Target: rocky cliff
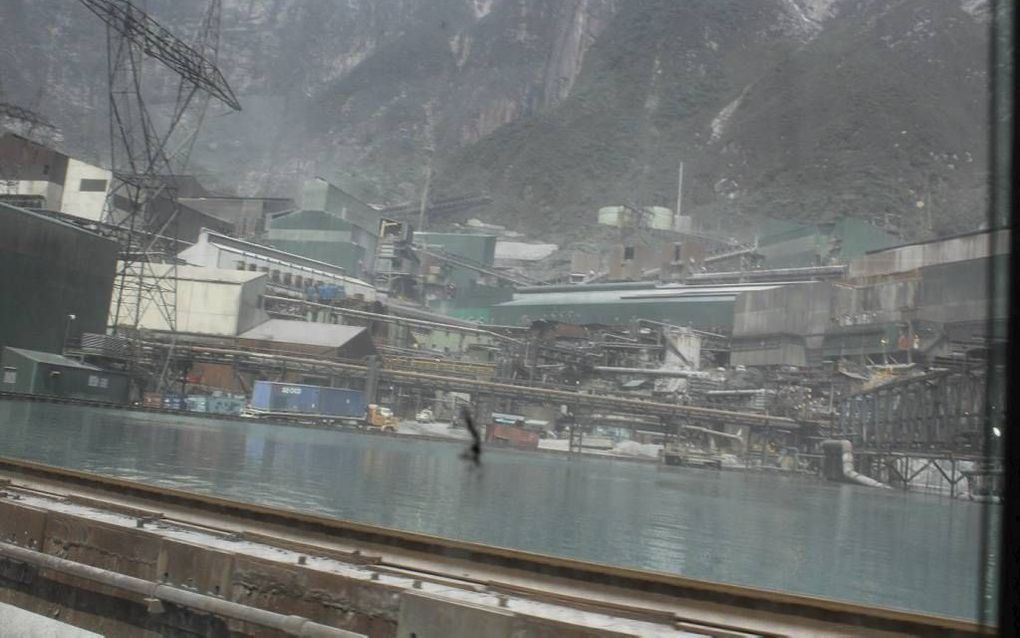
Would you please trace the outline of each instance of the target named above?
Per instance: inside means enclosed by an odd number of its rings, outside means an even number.
[[[195,168],[207,181],[249,194],[288,194],[302,177],[319,174],[377,203],[395,203],[415,197],[431,162],[438,195],[485,190],[497,201],[479,216],[531,232],[583,233],[598,206],[622,202],[674,206],[678,162],[685,162],[685,209],[706,224],[732,228],[764,216],[826,220],[850,214],[897,225],[909,236],[966,229],[981,222],[987,150],[987,8],[978,0],[418,0],[224,0],[219,64],[245,107],[240,115],[213,108],[193,155]],[[32,107],[60,125],[69,150],[99,158],[107,146],[105,40],[103,25],[80,4],[61,0],[11,0],[0,11],[0,68],[5,100]],[[186,40],[194,36],[207,4],[149,0],[148,11]],[[167,97],[170,84],[153,73],[153,103]]]

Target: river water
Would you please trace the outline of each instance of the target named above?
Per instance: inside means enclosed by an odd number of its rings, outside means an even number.
[[[982,505],[943,497],[828,483],[801,477],[677,468],[599,458],[571,458],[539,453],[487,450],[478,469],[459,458],[463,444],[238,422],[15,401],[0,401],[0,455],[374,524],[524,550],[718,581],[967,618],[977,616]],[[991,512],[992,523],[998,525],[998,508]]]

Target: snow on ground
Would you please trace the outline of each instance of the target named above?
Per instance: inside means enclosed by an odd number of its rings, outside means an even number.
[[[451,424],[447,422],[420,423],[413,421],[404,421],[399,426],[398,433],[415,436],[427,436],[447,438],[458,440],[466,440],[470,438],[469,432],[464,428],[451,428]]]
[[[624,441],[616,444],[611,450],[584,449],[583,453],[598,456],[635,457],[640,458],[657,459],[662,446],[655,444],[644,444],[633,441]],[[569,439],[543,439],[539,441],[539,449],[553,450],[565,452],[569,451]]]
[[[509,241],[497,241],[495,248],[495,260],[502,260],[540,261],[555,252],[558,248],[557,244],[545,243],[533,243]]]

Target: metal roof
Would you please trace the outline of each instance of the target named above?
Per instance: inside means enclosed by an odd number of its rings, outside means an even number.
[[[333,324],[327,324],[281,319],[271,319],[239,335],[240,339],[248,339],[308,345],[332,348],[342,346],[366,331],[364,327]]]
[[[500,307],[550,305],[593,304],[646,303],[676,301],[709,301],[733,299],[740,293],[772,289],[780,286],[776,284],[746,284],[740,285],[705,286],[672,286],[641,290],[586,290],[584,286],[577,286],[575,291],[539,292],[517,293],[514,300],[499,304]]]
[[[102,371],[102,369],[93,365],[72,359],[53,353],[10,347],[6,347],[5,349],[33,362],[69,368],[75,368],[96,371]]]

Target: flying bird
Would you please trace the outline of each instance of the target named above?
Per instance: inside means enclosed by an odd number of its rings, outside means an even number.
[[[475,466],[480,466],[481,444],[481,437],[478,429],[474,422],[468,407],[464,406],[461,411],[461,416],[471,434],[473,441],[471,445],[461,454],[461,458],[471,460]]]

